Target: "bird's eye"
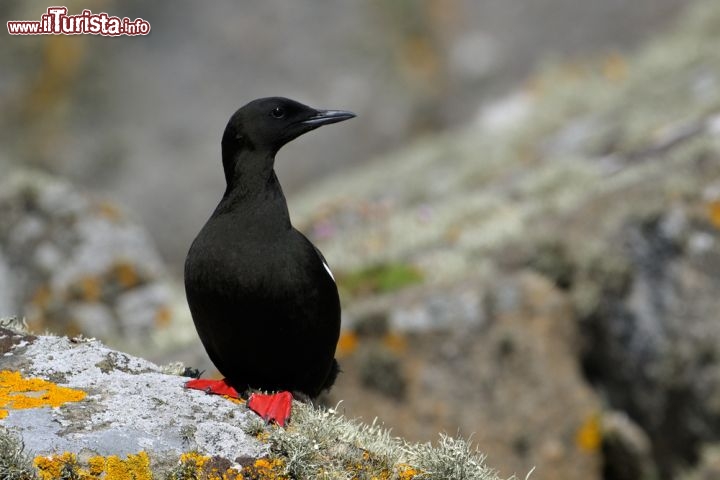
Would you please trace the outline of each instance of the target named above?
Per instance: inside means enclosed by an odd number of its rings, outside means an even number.
[[[285,116],[285,112],[283,108],[279,107],[276,107],[270,112],[272,117],[277,118],[282,118]]]

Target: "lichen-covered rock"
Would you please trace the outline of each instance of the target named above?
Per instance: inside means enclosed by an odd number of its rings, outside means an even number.
[[[650,480],[657,479],[658,475],[652,453],[652,445],[646,432],[635,423],[624,412],[606,412],[602,419],[602,430],[604,462],[604,478],[616,480]]]
[[[178,338],[186,330],[176,325],[191,325],[183,296],[177,293],[151,240],[143,229],[125,217],[117,206],[82,193],[65,181],[35,171],[15,171],[0,181],[0,315],[23,314],[32,330],[39,331],[46,329],[58,333],[72,335],[81,334],[98,337],[137,352],[157,347],[158,343],[184,342]]]
[[[72,478],[112,480],[166,478],[176,480],[232,480],[380,478],[391,480],[433,479],[438,480],[500,480],[493,470],[484,464],[482,456],[465,441],[442,436],[438,446],[410,444],[378,426],[349,421],[336,412],[294,402],[291,423],[286,429],[266,424],[246,408],[244,402],[182,388],[187,378],[172,374],[150,362],[108,348],[93,339],[30,335],[0,327],[0,479],[53,480]]]
[[[246,408],[223,398],[183,388],[186,377],[167,374],[159,367],[147,361],[109,349],[95,340],[48,336],[24,336],[8,329],[1,329],[2,347],[0,362],[0,409],[1,425],[19,433],[27,449],[37,456],[56,455],[66,452],[96,456],[116,455],[122,457],[144,451],[161,464],[174,465],[181,453],[196,450],[233,461],[239,457],[257,458],[265,452],[266,448],[242,430],[250,414]]]
[[[497,275],[484,279],[478,278],[441,293],[423,290],[394,296],[392,305],[383,312],[381,302],[374,305],[378,310],[354,322],[342,336],[339,350],[343,374],[331,394],[332,402],[341,400],[348,411],[366,418],[379,417],[390,424],[396,433],[411,439],[432,438],[437,431],[458,431],[464,435],[473,435],[503,474],[527,471],[537,466],[531,478],[545,479],[568,478],[601,478],[601,402],[584,379],[578,360],[580,336],[570,299],[545,278],[531,272],[513,275]],[[437,308],[444,309],[445,326],[422,320],[434,317]],[[443,307],[444,303],[453,304],[453,308]]]
[[[355,351],[344,359],[346,375],[340,377],[335,394],[369,417],[380,416],[408,436],[422,439],[433,419],[442,419],[445,429],[493,430],[492,422],[509,421],[498,429],[499,444],[512,444],[521,430],[527,436],[507,458],[495,455],[502,467],[541,449],[539,442],[553,427],[520,420],[513,402],[497,403],[498,412],[485,424],[460,413],[469,410],[463,395],[435,397],[434,392],[465,383],[488,393],[484,402],[492,402],[495,387],[502,389],[507,378],[474,377],[489,361],[462,343],[468,338],[483,350],[507,320],[499,313],[525,304],[542,306],[543,295],[502,281],[535,270],[556,284],[552,294],[568,304],[569,314],[556,320],[578,333],[564,338],[573,349],[546,338],[558,330],[516,326],[533,334],[535,343],[553,345],[554,359],[576,367],[573,384],[582,392],[587,381],[610,409],[625,412],[648,439],[653,466],[661,478],[670,478],[697,461],[704,445],[720,441],[720,226],[720,54],[720,8],[718,2],[698,1],[678,26],[629,57],[615,55],[551,66],[530,79],[522,95],[523,115],[514,118],[512,128],[488,129],[487,121],[420,142],[341,176],[327,179],[289,204],[325,254],[339,279],[354,278],[378,265],[403,265],[406,271],[417,271],[421,280],[373,295],[347,296],[341,351]],[[553,365],[528,356],[520,378],[544,377],[554,386]],[[377,316],[386,319],[386,333],[371,338],[360,334],[361,324]],[[405,384],[404,410],[386,414],[398,397],[386,382],[399,376]],[[612,459],[623,458],[631,444],[617,441]],[[380,342],[400,360],[390,361],[371,342]],[[418,388],[422,370],[440,371]],[[519,396],[543,398],[543,388]],[[543,478],[542,468],[533,477]]]

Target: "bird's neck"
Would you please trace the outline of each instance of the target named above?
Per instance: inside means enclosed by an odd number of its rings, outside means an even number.
[[[223,151],[223,161],[227,186],[222,199],[216,210],[215,214],[228,213],[234,211],[241,211],[249,215],[255,212],[260,215],[279,223],[283,227],[291,228],[287,204],[280,184],[274,170],[274,153],[260,156],[257,151],[239,151],[233,153],[232,158],[227,158]]]
[[[224,172],[228,191],[232,190],[236,190],[249,196],[262,191],[266,186],[268,180],[273,174],[275,152],[262,152],[251,147],[234,149],[223,146],[222,159]]]

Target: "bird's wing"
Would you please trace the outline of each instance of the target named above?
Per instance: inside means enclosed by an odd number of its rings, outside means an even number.
[[[315,251],[319,257],[325,269],[330,276],[333,281],[335,283],[335,279],[333,274],[328,264],[328,263],[319,249],[313,245],[312,245]]]

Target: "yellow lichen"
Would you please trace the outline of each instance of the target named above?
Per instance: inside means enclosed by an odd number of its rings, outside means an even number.
[[[75,454],[67,452],[60,455],[46,457],[42,456],[36,457],[33,462],[34,466],[37,468],[39,477],[42,480],[51,480],[60,479],[63,473],[70,471],[75,472],[77,469],[77,458]]]
[[[88,461],[88,471],[90,475],[97,476],[101,475],[105,470],[106,459],[102,456],[93,456]]]
[[[401,480],[411,480],[420,475],[424,473],[423,471],[412,466],[407,464],[399,464],[396,466],[397,472],[397,478]]]
[[[116,456],[108,456],[105,467],[105,474],[104,480],[119,480],[123,479],[144,480],[152,480],[152,473],[150,469],[150,463],[149,458],[146,452],[142,451],[137,454],[129,454],[125,461]]]
[[[137,454],[129,454],[125,460],[115,456],[94,456],[89,459],[87,468],[82,467],[78,462],[76,455],[68,452],[58,455],[45,457],[41,456],[35,458],[33,463],[38,471],[38,475],[41,480],[58,480],[62,478],[71,478],[81,480],[123,480],[127,479],[140,480],[152,480],[153,476],[150,467],[150,460],[146,452],[142,451]]]
[[[210,460],[209,456],[202,455],[197,452],[187,452],[182,454],[181,455],[180,460],[181,464],[193,464],[196,468],[201,468]]]
[[[0,372],[0,419],[8,415],[8,410],[38,408],[49,406],[58,407],[68,402],[75,402],[84,399],[87,394],[83,391],[59,386],[54,383],[38,378],[23,378],[20,372],[4,370]]]
[[[389,349],[396,353],[400,354],[406,351],[407,347],[407,339],[400,334],[392,332],[385,334],[382,340],[383,344]]]
[[[352,354],[357,348],[359,340],[356,332],[349,332],[343,332],[340,337],[337,344],[337,355],[340,357]]]
[[[187,478],[192,478],[198,480],[243,480],[243,476],[240,471],[232,467],[228,468],[224,471],[220,471],[218,467],[214,466],[211,457],[194,452],[181,453],[180,462],[183,471]],[[184,475],[180,478],[186,478]]]
[[[82,299],[89,302],[94,302],[99,300],[101,296],[102,292],[102,285],[100,279],[92,276],[88,276],[81,279],[78,284],[77,287],[79,290]]]
[[[172,319],[172,315],[171,310],[168,306],[161,306],[156,312],[154,319],[154,323],[156,327],[161,328],[165,328],[170,325]]]
[[[125,288],[131,288],[137,285],[140,280],[138,273],[134,265],[128,262],[116,262],[113,266],[113,273],[118,283]]]
[[[251,465],[243,468],[243,478],[257,480],[287,480],[290,478],[285,473],[285,463],[279,459],[272,459],[262,458],[257,460]]]
[[[720,228],[720,200],[716,201],[709,202],[708,207],[708,216],[711,224],[716,228]]]
[[[245,404],[246,402],[244,399],[240,398],[235,398],[227,395],[223,395],[223,399],[224,398],[229,401],[236,404]]]
[[[600,448],[602,440],[602,434],[600,420],[597,414],[592,414],[583,422],[576,435],[576,443],[581,450],[588,452],[596,452]]]

